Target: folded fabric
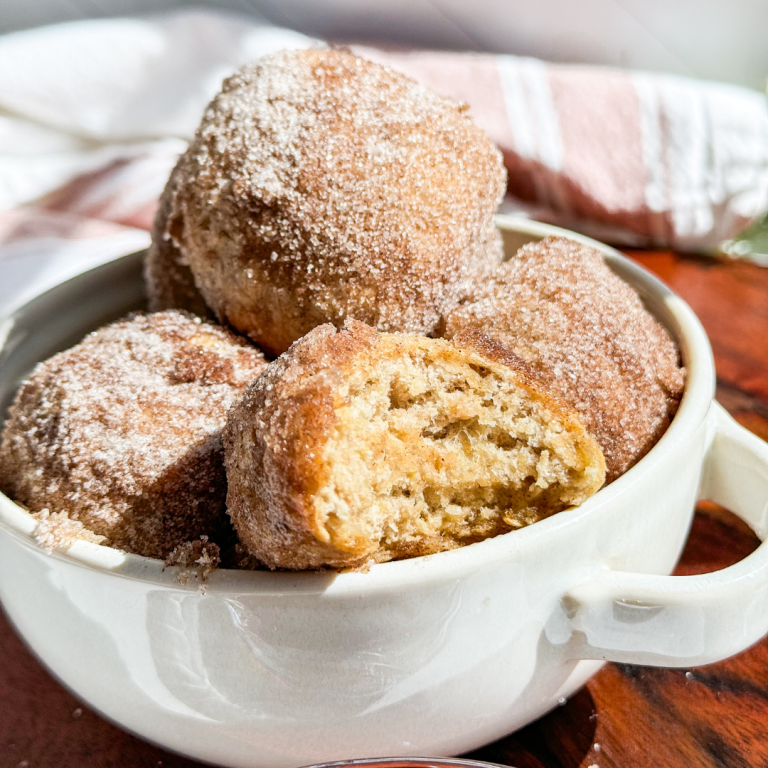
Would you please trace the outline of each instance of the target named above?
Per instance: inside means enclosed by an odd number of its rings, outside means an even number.
[[[593,67],[548,64],[529,58],[478,54],[383,51],[359,47],[356,52],[409,74],[442,94],[467,103],[475,120],[500,147],[509,172],[507,208],[622,244],[653,245],[700,252],[714,251],[721,241],[735,236],[768,210],[768,106],[763,96],[747,89],[674,77]],[[223,77],[245,62],[278,49],[322,44],[305,36],[251,18],[210,11],[183,11],[159,17],[75,22],[0,37],[0,211],[0,261],[18,257],[18,235],[11,249],[2,242],[12,228],[8,216],[28,216],[36,222],[47,213],[110,221],[136,231],[148,228],[163,183]],[[54,241],[44,238],[48,253]]]
[[[596,67],[549,64],[534,59],[509,56],[438,53],[387,53],[358,47],[359,54],[404,72],[439,92],[470,104],[471,115],[503,152],[509,175],[508,193],[526,204],[535,217],[618,244],[659,246],[700,253],[716,250],[721,241],[734,237],[768,210],[768,103],[763,95],[744,88],[677,77]]]

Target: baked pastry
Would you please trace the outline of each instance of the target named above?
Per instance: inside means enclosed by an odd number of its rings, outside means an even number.
[[[470,119],[465,108],[440,97],[405,76],[341,50],[293,50],[264,57],[225,80],[222,92],[212,101],[181,164],[172,204],[173,238],[194,275],[195,284],[220,321],[248,336],[267,353],[280,354],[313,327],[328,321],[338,326],[348,316],[387,331],[434,332],[443,313],[460,301],[470,283],[501,261],[501,242],[492,220],[505,188],[506,175],[500,153]]]
[[[195,285],[194,278],[171,234],[177,227],[171,217],[171,207],[174,191],[180,176],[181,158],[170,175],[165,188],[160,198],[152,230],[152,242],[147,252],[144,263],[144,275],[147,292],[148,307],[150,311],[155,312],[170,309],[183,309],[205,318],[215,319]]]
[[[471,301],[447,314],[444,335],[449,339],[465,328],[481,329],[504,343],[513,353],[525,360],[555,395],[574,408],[602,448],[608,470],[607,482],[616,479],[646,454],[667,428],[681,400],[685,379],[677,347],[665,329],[648,312],[633,289],[609,269],[599,251],[570,239],[552,237],[524,246],[489,278],[476,286]]]
[[[583,501],[602,485],[605,469],[600,449],[573,413],[541,390],[520,360],[482,334],[466,333],[450,342],[411,335],[382,333],[350,319],[340,331],[328,324],[314,329],[265,370],[232,409],[224,432],[228,490],[228,509],[241,541],[255,557],[271,568],[301,569],[323,567],[347,568],[450,549],[518,528]]]
[[[171,311],[154,314],[139,314],[90,334],[79,344],[39,365],[18,392],[0,441],[0,489],[34,513],[44,510],[78,521],[112,545],[139,554],[163,558],[184,541],[215,533],[225,515],[226,481],[222,459],[221,431],[230,405],[267,364],[259,350],[224,330],[186,313]]]

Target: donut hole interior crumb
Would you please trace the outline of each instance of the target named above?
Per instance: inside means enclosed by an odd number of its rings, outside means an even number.
[[[335,545],[353,551],[373,542],[382,549],[418,552],[420,547],[433,551],[436,537],[443,548],[456,546],[521,527],[584,499],[595,486],[595,470],[555,412],[539,399],[532,398],[516,377],[473,363],[460,362],[456,355],[422,348],[395,355],[382,355],[373,368],[375,374],[350,383],[336,410],[337,423],[325,449],[325,461],[330,468],[330,478],[314,499],[317,525]]]

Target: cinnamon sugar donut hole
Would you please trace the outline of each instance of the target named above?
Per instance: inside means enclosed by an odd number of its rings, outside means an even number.
[[[232,408],[224,431],[229,513],[243,545],[269,568],[362,568],[371,563],[430,554],[462,546],[521,527],[584,501],[602,485],[606,467],[600,449],[573,411],[546,393],[521,360],[479,332],[462,333],[451,342],[408,334],[383,334],[350,318],[339,330],[328,324],[313,329],[264,371]]]
[[[83,342],[39,365],[18,392],[0,441],[0,489],[32,513],[44,511],[78,521],[95,533],[106,537],[106,544],[143,555],[164,558],[180,544],[203,535],[215,536],[225,520],[226,485],[221,434],[230,405],[267,364],[258,349],[219,327],[186,313],[170,311],[154,314],[140,314],[91,333]]]
[[[256,61],[225,81],[222,92],[213,100],[183,161],[173,201],[174,237],[202,295],[219,319],[250,338],[266,351],[277,355],[318,324],[330,322],[338,327],[349,316],[385,331],[434,332],[443,314],[458,303],[470,283],[501,260],[501,243],[492,218],[505,188],[506,176],[500,153],[469,117],[466,110],[400,74],[340,50],[283,51]]]
[[[675,342],[644,306],[634,290],[608,268],[600,252],[576,241],[557,237],[550,237],[522,248],[473,291],[472,300],[448,314],[443,334],[449,339],[465,329],[479,329],[496,338],[527,363],[555,395],[576,410],[601,447],[607,464],[607,483],[617,478],[646,454],[666,430],[680,403],[686,378]]]

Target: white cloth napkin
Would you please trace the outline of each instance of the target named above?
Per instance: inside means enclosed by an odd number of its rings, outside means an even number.
[[[252,18],[211,11],[183,11],[158,17],[83,21],[0,36],[0,306],[15,302],[93,264],[145,246],[157,198],[174,163],[193,133],[206,104],[219,88],[222,78],[244,63],[276,50],[321,44],[305,36]],[[359,48],[358,52],[414,76],[442,94],[469,103],[471,114],[502,150],[510,175],[509,208],[619,243],[653,245],[703,252],[713,250],[768,211],[768,108],[761,94],[742,88],[673,77],[595,67],[556,65],[522,57],[426,52],[397,53]]]

